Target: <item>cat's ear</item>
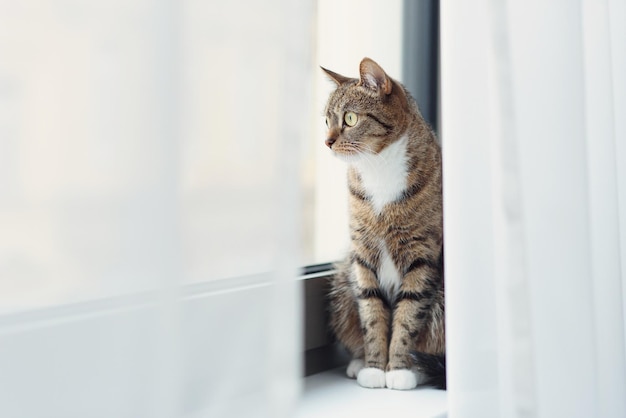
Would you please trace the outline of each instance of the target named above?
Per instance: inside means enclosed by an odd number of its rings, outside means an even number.
[[[380,66],[375,62],[369,58],[363,58],[360,64],[360,80],[358,84],[386,95],[391,93],[393,84],[391,80]]]
[[[351,78],[343,76],[320,66],[320,67],[329,77],[332,80],[338,85],[340,85],[346,82],[351,80]]]

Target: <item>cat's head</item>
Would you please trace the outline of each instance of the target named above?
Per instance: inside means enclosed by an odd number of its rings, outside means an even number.
[[[401,137],[408,125],[411,112],[410,100],[401,84],[390,78],[378,64],[369,58],[364,58],[359,65],[360,78],[345,77],[322,67],[323,71],[337,84],[336,90],[330,94],[325,110],[326,124],[328,129],[325,142],[335,155],[349,162],[357,161],[367,154],[377,154]]]

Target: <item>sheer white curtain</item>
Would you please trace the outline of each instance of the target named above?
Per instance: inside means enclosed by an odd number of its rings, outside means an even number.
[[[308,139],[311,106],[313,1],[230,2],[117,0],[95,1],[0,1],[0,417],[285,417],[290,416],[299,388],[300,340],[300,301],[295,281],[298,258],[300,145]]]
[[[465,4],[445,1],[441,3],[442,125],[446,235],[446,280],[450,417],[626,417],[626,368],[623,270],[626,265],[626,46],[626,1],[495,1],[483,0]]]

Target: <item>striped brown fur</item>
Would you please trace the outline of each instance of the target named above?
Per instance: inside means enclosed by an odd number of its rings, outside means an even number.
[[[416,358],[432,358],[413,354],[421,353],[443,357],[445,353],[443,261],[443,231],[441,161],[441,150],[431,129],[422,117],[414,100],[400,83],[392,79],[372,60],[364,58],[360,65],[360,78],[349,78],[324,69],[338,87],[330,96],[326,107],[327,135],[326,143],[335,155],[348,162],[351,252],[344,262],[340,263],[330,291],[331,327],[338,339],[364,367],[352,373],[363,386],[409,389],[422,382],[418,372],[429,368],[416,364]]]

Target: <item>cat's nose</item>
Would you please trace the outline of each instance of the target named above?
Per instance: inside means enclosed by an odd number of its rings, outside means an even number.
[[[332,137],[330,137],[326,139],[325,143],[328,147],[332,149],[332,145],[336,142],[336,139]]]

